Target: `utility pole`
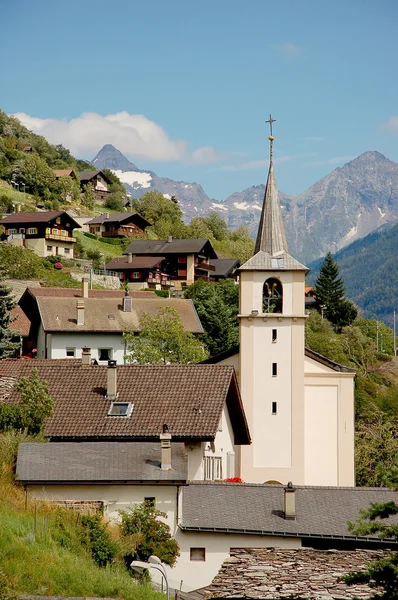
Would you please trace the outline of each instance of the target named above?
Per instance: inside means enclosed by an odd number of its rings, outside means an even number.
[[[376,337],[377,349],[377,353],[379,350],[379,323],[377,319],[376,324]]]
[[[396,312],[394,309],[393,316],[393,329],[394,343],[393,348],[394,346],[394,357],[398,356],[397,355],[396,336]]]

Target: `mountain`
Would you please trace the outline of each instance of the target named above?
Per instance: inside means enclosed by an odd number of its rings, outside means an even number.
[[[354,301],[357,306],[361,308],[365,318],[373,318],[382,320],[391,326],[393,322],[393,314],[394,308],[398,313],[398,224],[393,225],[389,224],[346,247],[334,255],[345,284],[347,297]],[[313,286],[319,273],[322,260],[318,260],[309,265],[311,271],[308,281]]]
[[[326,254],[328,250],[335,252],[354,241],[363,237],[385,224],[394,223],[398,220],[398,165],[378,152],[370,151],[340,167],[314,184],[306,191],[295,197],[279,192],[286,229],[290,253],[303,263],[308,263]],[[210,210],[217,210],[225,220],[229,228],[237,228],[243,225],[247,226],[252,236],[256,235],[265,188],[264,184],[250,187],[240,192],[235,192],[224,201],[219,201],[209,198],[200,184],[174,180],[158,176],[153,172],[139,169],[111,145],[105,145],[92,163],[113,169],[126,187],[131,196],[140,198],[147,190],[158,189],[167,197],[175,196],[179,201],[186,223],[196,216],[205,216]]]
[[[99,171],[106,168],[113,170],[128,171],[139,171],[139,169],[111,144],[105,144],[93,160],[92,163]]]

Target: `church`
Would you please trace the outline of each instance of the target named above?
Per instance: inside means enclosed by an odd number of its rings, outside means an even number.
[[[305,276],[309,269],[289,254],[274,171],[272,121],[270,115],[270,164],[254,256],[239,268],[240,300],[239,312],[240,348],[213,358],[207,362],[233,365],[238,375],[240,390],[252,440],[252,445],[237,447],[237,470],[244,481],[254,483],[285,483],[291,481],[296,485],[327,486],[355,486],[354,451],[354,370],[329,360],[305,348]]]

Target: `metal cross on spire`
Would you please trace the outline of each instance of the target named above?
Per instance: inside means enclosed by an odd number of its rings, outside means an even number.
[[[272,118],[272,116],[270,113],[270,119],[265,122],[270,124],[270,134],[269,138],[270,142],[270,161],[272,164],[273,156],[273,140],[274,142],[273,130],[272,126],[273,124],[276,120]]]

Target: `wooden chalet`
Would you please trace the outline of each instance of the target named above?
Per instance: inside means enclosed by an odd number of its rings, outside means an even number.
[[[107,175],[103,173],[103,171],[98,170],[96,171],[85,171],[79,172],[80,185],[83,192],[85,185],[91,185],[93,190],[96,202],[104,204],[110,192],[108,187],[112,182]]]
[[[115,214],[105,213],[96,217],[86,223],[89,227],[90,233],[104,237],[120,237],[140,235],[144,234],[146,228],[152,224],[148,221],[137,212],[123,212],[121,213],[113,213]]]
[[[162,256],[133,256],[131,254],[113,259],[106,264],[106,270],[116,272],[120,275],[121,279],[125,281],[144,284],[145,287],[160,289],[163,287],[169,287],[171,283],[167,271],[166,258]]]

